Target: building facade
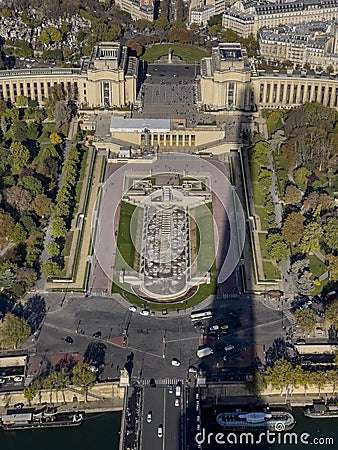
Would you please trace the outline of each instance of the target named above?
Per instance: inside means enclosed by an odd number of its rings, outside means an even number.
[[[324,22],[309,22],[311,23],[279,26],[272,28],[266,28],[259,31],[259,45],[260,55],[267,60],[290,61],[296,66],[302,67],[306,66],[314,70],[325,69],[330,66],[331,71],[337,73],[338,71],[338,55],[334,51],[337,44],[337,40],[338,36],[335,22],[326,23]]]
[[[24,69],[0,71],[0,99],[15,103],[17,96],[25,96],[42,104],[52,95],[52,86],[60,85],[66,99],[73,100],[83,107],[103,107],[122,106],[134,103],[137,96],[138,59],[129,56],[127,48],[122,46],[117,42],[103,43],[93,49],[91,57],[84,61],[81,68],[29,69]]]
[[[142,19],[150,21],[154,21],[154,11],[155,11],[154,7],[153,0],[116,0],[115,3],[121,10],[128,12],[131,16],[133,20],[137,20]]]
[[[212,5],[207,5],[193,10],[192,9],[190,23],[195,23],[201,26],[205,26],[210,18],[215,15],[215,7]]]
[[[307,102],[316,101],[333,108],[338,108],[338,75],[331,75],[327,73],[319,74],[308,71],[285,70],[281,71],[254,71],[250,65],[245,50],[241,48],[240,44],[223,44],[213,48],[211,57],[201,59],[201,96],[202,103],[207,110],[215,111],[232,110],[251,110],[257,107],[266,108],[293,108]]]
[[[307,0],[285,1],[271,2],[264,0],[255,2],[252,0],[239,0],[233,4],[231,8],[223,13],[222,24],[224,28],[231,28],[243,37],[247,37],[252,33],[255,37],[259,30],[264,27],[275,27],[281,24],[289,24],[301,22],[303,23],[321,20],[323,21],[336,19],[338,10],[338,0]]]

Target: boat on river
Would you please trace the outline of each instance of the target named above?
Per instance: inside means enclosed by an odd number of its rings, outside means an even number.
[[[248,412],[237,410],[234,412],[223,412],[217,415],[216,420],[219,425],[223,428],[230,431],[238,431],[242,430],[259,431],[264,430],[283,431],[292,429],[295,424],[295,420],[293,416],[290,412],[282,410],[278,411],[260,411]]]
[[[66,413],[39,411],[40,412],[30,411],[29,412],[22,411],[18,412],[12,412],[2,416],[0,421],[0,425],[3,430],[7,431],[29,429],[55,428],[62,427],[78,426],[82,423],[84,415],[82,412],[74,412]]]

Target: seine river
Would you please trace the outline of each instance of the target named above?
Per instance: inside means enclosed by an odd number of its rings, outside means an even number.
[[[100,413],[87,416],[84,421],[80,426],[66,428],[42,430],[8,432],[0,431],[0,449],[3,450],[118,450],[121,415],[120,411],[112,413]]]
[[[119,435],[121,415],[119,412],[89,415],[81,426],[60,429],[10,432],[0,431],[0,450],[7,450],[118,450]],[[309,419],[304,417],[301,409],[297,408],[293,410],[298,425],[291,431],[297,434],[298,444],[270,443],[249,445],[217,444],[204,446],[205,450],[227,449],[240,450],[248,450],[252,449],[263,450],[338,450],[338,419]],[[333,438],[333,443],[314,443],[314,438],[320,439]],[[307,440],[308,444],[299,442],[303,433],[309,433],[309,438],[303,435],[303,439]],[[280,433],[281,439],[284,433]],[[164,449],[168,450],[177,450],[175,449]]]

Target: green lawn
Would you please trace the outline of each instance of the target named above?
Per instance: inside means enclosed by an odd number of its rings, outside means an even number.
[[[309,255],[310,267],[310,269],[311,273],[312,271],[313,277],[318,277],[320,276],[327,271],[327,269],[324,263],[314,255]]]
[[[268,220],[268,215],[265,208],[260,206],[256,206],[255,209],[256,214],[260,217],[261,227],[261,229],[267,231],[270,227]]]
[[[250,173],[251,181],[254,182],[258,182],[258,178],[260,170],[260,166],[257,162],[253,161],[250,161]]]
[[[50,134],[55,132],[56,129],[55,124],[56,123],[47,123],[43,124],[43,130],[41,135],[38,139],[39,142],[45,142],[49,141],[49,136]]]
[[[140,59],[151,63],[157,60],[163,56],[168,55],[169,48],[173,51],[173,55],[178,57],[190,65],[199,61],[204,57],[208,56],[208,54],[205,50],[195,46],[190,45],[174,44],[160,44],[158,45],[154,45],[146,49],[145,53],[141,57]]]
[[[270,259],[270,257],[267,250],[266,241],[266,236],[268,236],[264,233],[258,233],[260,246],[261,250],[261,255],[263,259]]]
[[[195,220],[198,228],[197,235],[197,248],[199,249],[198,253],[197,264],[198,270],[203,272],[208,270],[214,266],[215,258],[215,252],[214,233],[212,211],[210,211],[211,207],[211,202],[208,206],[204,205],[199,206],[191,211],[192,216]]]
[[[281,278],[279,270],[270,262],[268,261],[263,261],[263,267],[265,278],[265,280],[269,281],[270,280],[276,280]]]
[[[131,225],[136,228],[136,221],[130,221],[136,208],[136,206],[130,204],[122,201],[121,206],[120,217],[118,233],[117,241],[117,245],[120,252],[128,266],[132,268],[134,264],[135,249],[132,240],[132,235],[134,235],[134,229],[131,230]],[[119,261],[118,255],[117,253],[116,258],[115,265],[117,269],[125,267],[125,263],[123,261]]]
[[[158,303],[147,301],[131,293],[126,291],[116,284],[114,282],[112,289],[112,293],[120,293],[122,296],[124,298],[131,303],[141,308],[148,308],[154,311],[160,311],[164,309],[171,310],[184,309],[189,308],[198,304],[209,296],[215,294],[217,290],[217,285],[216,276],[212,276],[211,281],[209,285],[205,284],[200,285],[198,290],[195,295],[188,299],[180,302],[168,304],[162,303]]]
[[[255,205],[263,206],[262,205],[264,204],[265,200],[265,191],[262,190],[259,184],[260,183],[252,183],[254,201]],[[266,192],[268,192],[267,190]]]

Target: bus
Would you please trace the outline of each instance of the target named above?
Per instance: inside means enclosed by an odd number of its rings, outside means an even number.
[[[200,311],[191,313],[191,321],[196,321],[210,319],[213,317],[213,312],[209,310],[207,311]]]
[[[212,348],[211,347],[208,347],[197,350],[197,354],[198,358],[202,358],[213,354],[214,352]]]

